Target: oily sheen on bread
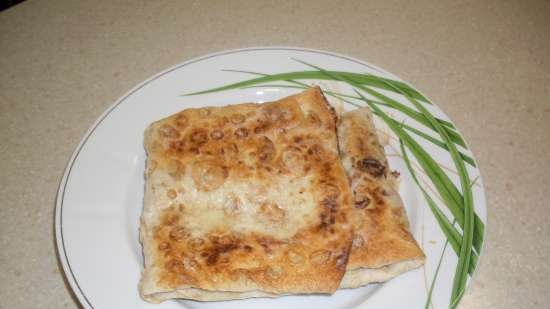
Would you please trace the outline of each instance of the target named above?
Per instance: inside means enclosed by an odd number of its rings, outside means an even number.
[[[409,226],[403,203],[395,186],[393,176],[389,171],[388,163],[384,150],[379,141],[372,118],[372,114],[368,108],[361,108],[343,114],[338,125],[338,136],[340,151],[340,157],[349,179],[353,197],[353,205],[351,215],[354,232],[354,238],[346,273],[340,287],[349,288],[356,287],[373,282],[382,282],[390,279],[401,273],[420,266],[424,263],[425,257],[422,251],[409,231]]]
[[[351,225],[348,221],[352,198],[346,174],[339,160],[334,111],[326,101],[320,89],[316,87],[278,101],[261,104],[250,103],[208,108],[187,109],[152,124],[146,129],[144,142],[147,155],[146,182],[140,233],[145,263],[139,287],[143,299],[155,303],[172,298],[203,300],[222,300],[301,293],[332,293],[338,288],[345,271],[352,239]]]

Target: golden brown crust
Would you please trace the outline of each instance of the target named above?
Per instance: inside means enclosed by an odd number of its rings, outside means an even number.
[[[339,146],[341,159],[350,181],[353,197],[352,215],[354,219],[352,223],[354,227],[354,238],[347,269],[354,270],[361,268],[378,268],[410,260],[424,261],[424,254],[408,230],[408,222],[401,198],[392,184],[392,178],[384,151],[378,139],[369,109],[362,108],[350,112],[344,113],[338,127]],[[407,264],[419,266],[423,263]]]
[[[145,268],[140,285],[142,297],[153,302],[172,296],[205,300],[208,291],[229,292],[250,292],[244,295],[299,293],[332,293],[337,289],[345,270],[352,236],[347,214],[351,204],[351,194],[345,173],[338,158],[334,113],[317,87],[299,94],[266,104],[242,104],[220,107],[188,109],[151,124],[145,134],[145,147],[148,154],[144,206],[140,235],[144,248]],[[237,297],[234,293],[218,293],[212,296],[217,299],[226,295],[229,299]]]

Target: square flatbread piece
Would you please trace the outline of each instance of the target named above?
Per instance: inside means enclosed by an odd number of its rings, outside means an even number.
[[[384,150],[379,141],[373,121],[371,111],[367,108],[361,108],[343,114],[338,125],[338,138],[342,163],[349,178],[354,200],[351,215],[354,232],[354,238],[346,273],[341,284],[345,288],[357,287],[373,282],[381,282],[389,280],[399,274],[420,266],[424,263],[425,256],[410,232],[408,220],[404,209],[402,200],[399,195],[394,176],[389,171],[389,166]]]
[[[344,169],[339,161],[334,111],[328,104],[319,88],[312,88],[302,93],[269,103],[259,104],[250,103],[210,108],[188,109],[151,124],[145,132],[145,148],[148,153],[144,202],[140,231],[145,266],[140,283],[140,294],[146,301],[157,302],[172,298],[183,298],[199,300],[219,300],[298,293],[332,293],[337,289],[345,271],[353,233],[346,214],[351,208],[351,194]]]

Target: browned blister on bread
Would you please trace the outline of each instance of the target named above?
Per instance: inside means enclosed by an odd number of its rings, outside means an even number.
[[[338,125],[338,136],[341,160],[349,179],[353,197],[351,216],[354,230],[354,238],[346,273],[341,286],[346,287],[356,287],[372,282],[383,282],[401,273],[419,266],[424,263],[425,256],[410,232],[408,221],[402,202],[396,187],[384,150],[379,141],[370,110],[366,108],[361,108],[343,114]]]
[[[218,107],[187,109],[150,125],[144,134],[147,160],[144,206],[141,220],[140,235],[146,264],[140,283],[140,294],[146,301],[157,302],[172,298],[184,298],[200,300],[218,300],[300,293],[332,293],[338,288],[345,271],[352,239],[349,211],[352,206],[352,197],[346,175],[338,156],[335,115],[319,88],[312,88],[302,93],[273,102],[261,104],[248,103]]]

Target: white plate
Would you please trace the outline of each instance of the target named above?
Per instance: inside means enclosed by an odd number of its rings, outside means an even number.
[[[296,85],[288,82],[269,82],[270,86],[234,89],[193,96],[182,96],[188,93],[209,89],[257,77],[248,73],[227,71],[231,70],[250,71],[271,74],[298,71],[316,71],[311,67],[297,60],[304,61],[327,70],[362,73],[398,80],[395,76],[363,61],[328,52],[296,48],[252,48],[227,51],[198,58],[175,66],[147,80],[123,96],[98,119],[81,141],[70,160],[59,188],[55,218],[56,236],[60,259],[67,278],[77,297],[85,308],[267,308],[424,308],[437,266],[441,258],[441,265],[431,298],[431,308],[445,308],[449,306],[454,275],[458,259],[450,245],[442,255],[446,239],[425,200],[403,161],[395,135],[378,118],[377,127],[391,136],[386,147],[391,167],[402,174],[400,191],[405,203],[413,234],[426,253],[427,259],[425,266],[402,275],[386,283],[348,290],[341,290],[330,296],[289,296],[276,299],[256,299],[221,302],[168,301],[158,305],[148,304],[139,298],[137,286],[142,266],[141,248],[138,239],[138,226],[142,203],[144,181],[143,177],[145,153],[142,145],[143,131],[149,123],[189,107],[212,106],[250,101],[261,102],[277,99],[301,91],[284,85]],[[440,164],[453,182],[460,188],[455,166],[448,152],[416,134],[409,134]],[[483,187],[477,168],[466,165],[471,179],[478,178],[472,187],[475,211],[482,222],[486,223],[486,207]],[[395,119],[438,139],[437,133],[401,112],[381,106]],[[321,85],[323,89],[356,96],[350,86],[342,82],[330,81],[326,79],[301,81]],[[421,170],[417,169],[422,184],[435,199],[439,207],[451,222],[454,218],[435,193],[433,185]],[[402,94],[372,88],[413,109],[414,105]],[[447,117],[434,105],[423,103],[435,117],[449,121]],[[349,111],[354,106],[329,97],[330,102]],[[460,151],[471,157],[471,153],[464,147],[458,146]]]

